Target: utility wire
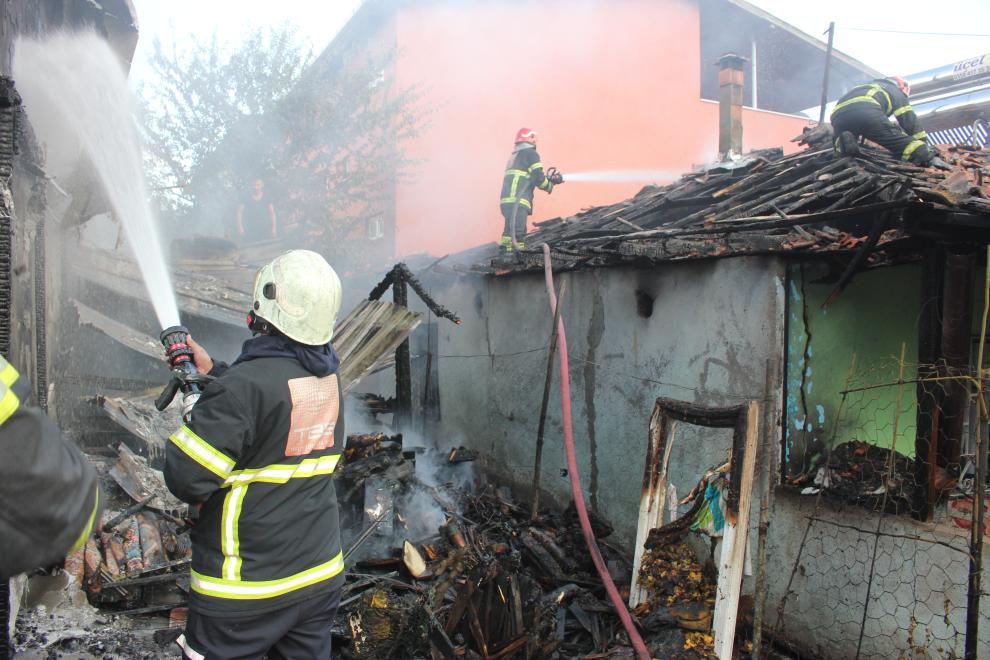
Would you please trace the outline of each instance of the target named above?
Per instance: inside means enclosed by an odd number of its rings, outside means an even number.
[[[990,37],[990,34],[984,33],[960,33],[938,32],[899,30],[871,28],[842,27],[841,30],[854,31],[887,33],[916,35],[939,36],[968,37]]]

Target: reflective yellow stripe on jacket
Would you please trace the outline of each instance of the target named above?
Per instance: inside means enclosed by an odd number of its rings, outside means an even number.
[[[168,439],[193,460],[206,469],[223,479],[227,478],[233,470],[235,464],[234,460],[222,453],[196,434],[188,426],[184,425]]]
[[[18,408],[20,404],[20,400],[13,390],[12,387],[19,377],[17,370],[0,355],[0,425],[6,422]]]
[[[294,478],[305,478],[332,474],[341,458],[339,454],[310,459],[305,459],[297,464],[274,464],[261,468],[232,471],[222,486],[230,488],[224,500],[221,520],[223,565],[222,572],[224,580],[240,580],[240,570],[243,562],[239,554],[239,542],[238,525],[244,499],[247,493],[248,485],[252,483],[266,483],[283,484]]]
[[[528,199],[522,198],[517,199],[516,197],[504,197],[500,199],[500,203],[505,204],[514,204],[518,200],[519,204],[527,208],[532,209],[532,205]]]
[[[922,140],[914,140],[907,145],[902,153],[902,161],[909,161],[911,157],[914,152],[925,144]]]
[[[280,579],[261,581],[246,581],[215,578],[203,575],[195,571],[191,571],[191,586],[197,593],[220,598],[244,600],[272,598],[330,579],[343,571],[344,565],[342,552],[329,561],[302,572]]]
[[[882,108],[883,106],[880,101],[875,98],[878,94],[882,94],[887,101],[888,115],[890,114],[889,109],[893,107],[889,94],[878,84],[874,83],[867,86],[868,90],[865,94],[851,98],[836,105],[833,110],[832,114],[843,108],[847,107],[856,103],[868,102],[876,104]]]
[[[69,550],[69,553],[74,552],[82,548],[92,533],[95,520],[100,504],[100,493],[98,485],[96,489],[93,508],[85,525],[80,535]]]
[[[221,550],[224,557],[221,579],[200,575],[201,580],[192,580],[192,588],[207,595],[240,599],[272,597],[334,576],[341,571],[344,563],[340,560],[341,569],[326,575],[319,571],[320,577],[286,588],[286,584],[296,584],[295,580],[303,573],[280,580],[253,583],[240,581],[243,560],[240,556],[239,520],[249,485],[253,483],[285,484],[291,479],[308,478],[333,474],[340,459],[340,454],[302,460],[299,464],[274,464],[260,468],[231,471],[221,487],[230,488],[224,499],[221,520]],[[238,585],[267,585],[280,584],[278,593],[268,593],[263,590],[235,589]],[[239,595],[227,595],[228,591]],[[311,577],[315,574],[305,573]]]

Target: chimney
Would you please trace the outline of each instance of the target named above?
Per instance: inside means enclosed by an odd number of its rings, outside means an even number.
[[[722,158],[727,158],[730,151],[736,154],[742,154],[742,116],[744,73],[743,68],[748,59],[733,53],[727,53],[719,58],[716,63],[720,66],[719,80],[719,152]]]

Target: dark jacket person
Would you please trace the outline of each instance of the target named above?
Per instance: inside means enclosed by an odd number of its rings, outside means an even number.
[[[164,476],[171,491],[182,500],[203,506],[192,534],[193,550],[188,623],[178,642],[188,658],[281,657],[330,658],[330,627],[339,602],[344,578],[336,498],[332,478],[345,442],[341,385],[337,373],[339,361],[330,342],[341,301],[341,284],[335,272],[320,255],[303,249],[284,253],[259,271],[254,282],[254,306],[248,321],[257,336],[245,342],[240,356],[230,367],[215,365],[203,349],[191,341],[198,370],[216,375],[193,408],[189,422],[169,438]]]
[[[66,554],[83,546],[92,530],[100,509],[100,493],[95,472],[91,464],[78,448],[64,438],[57,427],[42,411],[23,405],[30,387],[12,365],[0,356],[0,581],[34,568],[48,566],[59,562]]]

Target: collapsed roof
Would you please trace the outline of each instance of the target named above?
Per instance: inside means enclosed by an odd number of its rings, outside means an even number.
[[[470,270],[498,275],[542,268],[542,243],[550,245],[555,268],[566,269],[630,264],[646,266],[665,261],[777,253],[788,254],[863,251],[871,266],[895,259],[933,239],[990,242],[990,151],[961,147],[942,148],[942,157],[955,167],[948,172],[897,160],[889,152],[865,144],[859,157],[839,157],[832,151],[830,131],[816,128],[795,139],[808,146],[808,150],[782,158],[781,149],[755,152],[742,159],[687,174],[671,185],[644,187],[635,197],[607,206],[590,208],[574,216],[538,222],[521,252],[497,257],[493,245],[471,253],[487,262]]]

